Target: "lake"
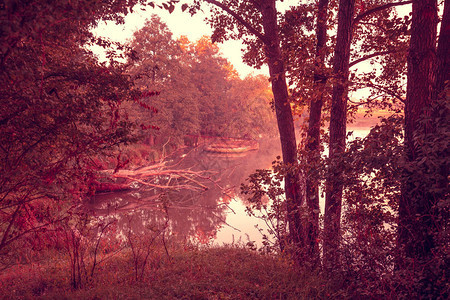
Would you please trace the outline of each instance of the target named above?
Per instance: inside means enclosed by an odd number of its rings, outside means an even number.
[[[282,155],[278,139],[260,141],[259,150],[250,151],[238,154],[216,154],[205,151],[205,144],[195,148],[185,148],[177,151],[167,158],[168,166],[173,165],[178,169],[189,168],[196,171],[210,171],[210,180],[202,181],[209,189],[200,192],[187,190],[166,192],[163,198],[156,199],[156,191],[144,191],[138,188],[130,191],[101,194],[96,195],[89,207],[99,216],[117,219],[119,230],[123,236],[128,229],[136,233],[144,233],[147,229],[155,230],[163,224],[167,224],[169,233],[177,239],[190,241],[201,244],[225,244],[255,242],[259,247],[262,242],[262,235],[256,227],[267,229],[264,221],[247,214],[245,202],[240,193],[240,186],[252,172],[258,169],[266,169],[271,167],[272,162],[277,155]],[[354,137],[362,137],[369,133],[367,129],[354,130]],[[323,213],[324,201],[321,198],[321,208]]]
[[[165,192],[163,203],[155,200],[155,191],[143,191],[139,189],[123,192],[108,193],[96,195],[89,207],[99,216],[116,217],[120,229],[125,230],[132,228],[134,232],[143,232],[150,227],[157,227],[168,219],[169,232],[175,237],[203,244],[212,243],[219,244],[255,241],[260,245],[261,235],[254,225],[265,227],[264,222],[247,214],[245,204],[240,194],[240,184],[253,172],[259,168],[270,168],[272,162],[281,152],[278,139],[260,141],[260,149],[237,154],[217,154],[205,151],[205,144],[195,148],[185,148],[177,151],[167,158],[168,168],[172,165],[179,169],[189,168],[195,171],[211,171],[210,180],[201,182],[209,188],[202,192],[185,190]],[[167,213],[163,208],[167,203]]]

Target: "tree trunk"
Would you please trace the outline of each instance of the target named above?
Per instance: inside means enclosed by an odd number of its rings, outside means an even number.
[[[440,101],[439,95],[444,89],[445,78],[448,78],[448,27],[449,21],[448,0],[445,1],[445,9],[438,49],[436,53],[437,17],[437,0],[414,0],[413,4],[410,47],[408,56],[407,91],[405,106],[405,167],[399,207],[398,244],[399,249],[396,268],[400,273],[406,271],[419,280],[411,284],[413,289],[426,294],[427,298],[439,298],[449,291],[445,281],[441,282],[447,271],[444,258],[448,247],[448,217],[448,199],[444,197],[448,194],[448,148],[445,141],[448,127],[448,115],[447,106]]]
[[[262,14],[262,18],[265,40],[265,52],[269,69],[274,98],[275,108],[282,149],[283,161],[286,165],[295,166],[297,163],[297,149],[294,124],[291,108],[288,98],[288,94],[285,73],[285,66],[281,55],[280,42],[278,33],[277,18],[277,13],[275,4],[275,0],[266,0],[262,2],[260,9]],[[302,246],[303,242],[300,209],[302,202],[300,191],[298,176],[294,170],[287,173],[285,180],[285,188],[290,235],[292,242],[298,246]]]
[[[429,108],[432,103],[432,91],[435,72],[437,20],[437,0],[417,0],[413,2],[410,48],[408,57],[407,92],[405,107],[405,147],[407,163],[414,163],[420,152],[420,145],[414,142],[414,138],[421,124],[417,121],[424,115],[424,108]],[[417,191],[415,184],[417,184],[413,173],[419,170],[413,170],[412,174],[406,173],[399,206],[399,222],[398,241],[406,256],[410,258],[422,258],[428,255],[433,247],[433,239],[429,232],[431,224],[430,214],[431,204],[426,195],[426,191]],[[430,132],[429,124],[424,124],[422,135]]]
[[[294,124],[291,108],[288,97],[288,92],[285,75],[285,65],[281,53],[279,36],[278,32],[277,15],[275,0],[262,0],[254,3],[258,8],[261,13],[264,35],[239,13],[234,11],[224,4],[215,0],[203,0],[220,8],[226,12],[264,43],[266,60],[268,64],[277,120],[281,143],[283,162],[288,166],[294,167],[298,164],[297,157],[297,148]],[[297,173],[294,168],[288,168],[291,170],[286,174],[285,181],[285,190],[288,216],[289,230],[291,241],[299,247],[303,247],[304,241],[300,213],[300,208],[302,204],[302,198],[300,192],[300,184]]]
[[[306,199],[308,210],[308,215],[309,219],[306,225],[306,232],[305,236],[306,240],[307,253],[313,268],[319,266],[319,248],[318,244],[319,216],[320,209],[319,204],[319,182],[314,172],[317,167],[320,160],[320,135],[321,115],[323,103],[324,92],[327,79],[325,72],[325,62],[327,31],[327,12],[329,0],[320,0],[318,4],[318,11],[316,29],[317,42],[316,47],[316,67],[314,75],[314,81],[313,88],[314,94],[310,104],[310,111],[306,142],[306,149],[308,153],[308,166],[312,169],[306,180]]]
[[[340,226],[343,186],[342,168],[334,162],[345,152],[346,125],[349,69],[350,49],[352,34],[352,23],[355,4],[355,0],[341,0],[339,4],[337,38],[334,55],[333,72],[335,79],[332,95],[331,113],[330,120],[330,132],[329,155],[331,163],[327,181],[324,226],[324,266],[328,271],[339,262],[338,252],[340,237]]]

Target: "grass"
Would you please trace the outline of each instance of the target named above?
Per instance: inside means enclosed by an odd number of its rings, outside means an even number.
[[[320,290],[321,282],[316,276],[296,272],[288,260],[281,256],[265,255],[242,247],[230,246],[204,248],[179,246],[169,249],[170,258],[160,249],[156,249],[151,253],[143,278],[136,281],[134,273],[131,251],[124,251],[100,266],[94,275],[82,288],[75,290],[70,287],[70,276],[68,264],[61,253],[54,255],[45,261],[28,265],[16,266],[0,274],[0,294],[5,299],[304,299],[321,298]]]

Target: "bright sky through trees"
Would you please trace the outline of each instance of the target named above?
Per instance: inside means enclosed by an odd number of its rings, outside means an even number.
[[[192,16],[186,12],[182,12],[179,5],[171,14],[166,10],[155,8],[156,9],[148,8],[144,11],[137,7],[133,13],[128,15],[125,19],[125,24],[121,25],[115,25],[114,22],[100,22],[98,27],[93,31],[98,35],[109,38],[114,41],[123,42],[127,41],[132,37],[133,33],[143,27],[146,19],[150,18],[152,14],[157,14],[165,24],[166,23],[176,38],[186,35],[191,42],[195,42],[204,35],[211,36],[212,30],[205,20],[204,22],[205,14],[199,14]],[[221,51],[226,59],[227,58],[236,69],[242,77],[251,74],[261,74],[268,75],[268,69],[264,66],[259,70],[253,68],[248,66],[242,62],[241,53],[241,43],[238,41],[226,41],[228,42],[218,44]],[[95,47],[94,52],[98,54],[101,53],[101,47]]]
[[[187,36],[190,41],[194,42],[199,39],[204,35],[211,36],[212,32],[211,28],[204,19],[208,12],[200,13],[193,16],[186,12],[181,12],[181,6],[176,6],[175,10],[171,13],[164,9],[154,8],[149,7],[144,11],[139,6],[134,9],[133,13],[126,16],[124,25],[117,25],[110,21],[106,22],[100,22],[98,27],[93,31],[100,36],[109,38],[114,41],[123,42],[130,40],[134,32],[138,30],[144,26],[145,20],[150,18],[152,14],[157,14],[161,19],[169,28],[176,38],[183,36]],[[219,43],[218,45],[223,55],[235,68],[242,77],[252,74],[256,75],[259,74],[268,75],[268,70],[266,64],[259,70],[249,66],[242,62],[242,55],[241,51],[242,45],[240,41],[229,40],[223,43]],[[292,5],[297,4],[297,1],[287,0],[289,1],[277,2],[278,11],[283,11],[287,9]],[[368,63],[363,63],[356,66],[359,71],[367,72],[374,67]],[[402,16],[410,13],[411,9],[410,4],[405,6],[396,8]],[[356,93],[352,93],[353,97],[359,98],[368,96],[368,92],[363,89]],[[102,58],[102,49],[96,45],[93,49]]]

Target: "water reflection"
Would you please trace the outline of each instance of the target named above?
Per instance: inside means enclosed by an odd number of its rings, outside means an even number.
[[[182,149],[168,158],[168,164],[178,169],[189,168],[194,171],[210,171],[210,180],[203,183],[209,188],[203,192],[191,191],[174,191],[165,192],[164,196],[160,197],[157,190],[148,191],[136,189],[130,192],[120,192],[96,195],[90,207],[96,215],[118,219],[119,235],[125,236],[129,230],[136,234],[143,234],[150,229],[155,230],[166,224],[170,233],[175,237],[182,240],[186,239],[202,243],[214,242],[215,244],[254,241],[261,246],[261,233],[254,227],[267,228],[262,220],[247,215],[245,205],[240,197],[239,186],[255,169],[270,168],[275,157],[281,153],[278,139],[260,141],[259,150],[236,154],[223,154],[211,153],[204,150],[205,146],[192,149]],[[368,133],[368,129],[354,130],[352,138],[363,137]],[[320,198],[320,206],[323,214],[324,202],[324,197]]]
[[[210,171],[209,180],[202,182],[208,189],[202,192],[184,190],[180,191],[173,190],[164,193],[162,198],[157,190],[146,191],[137,189],[129,192],[120,192],[96,195],[89,207],[97,215],[107,218],[116,218],[120,236],[125,236],[130,230],[135,234],[143,234],[149,230],[154,230],[167,224],[169,233],[178,239],[185,239],[202,243],[214,242],[219,244],[224,243],[255,241],[260,244],[261,236],[255,227],[256,223],[264,228],[262,221],[246,214],[244,204],[239,196],[239,186],[250,174],[259,168],[268,168],[275,157],[280,154],[279,141],[271,140],[260,141],[260,149],[238,154],[216,154],[205,151],[203,146],[193,149],[182,149],[168,158],[168,169],[172,166],[181,169],[189,168],[194,171]]]

